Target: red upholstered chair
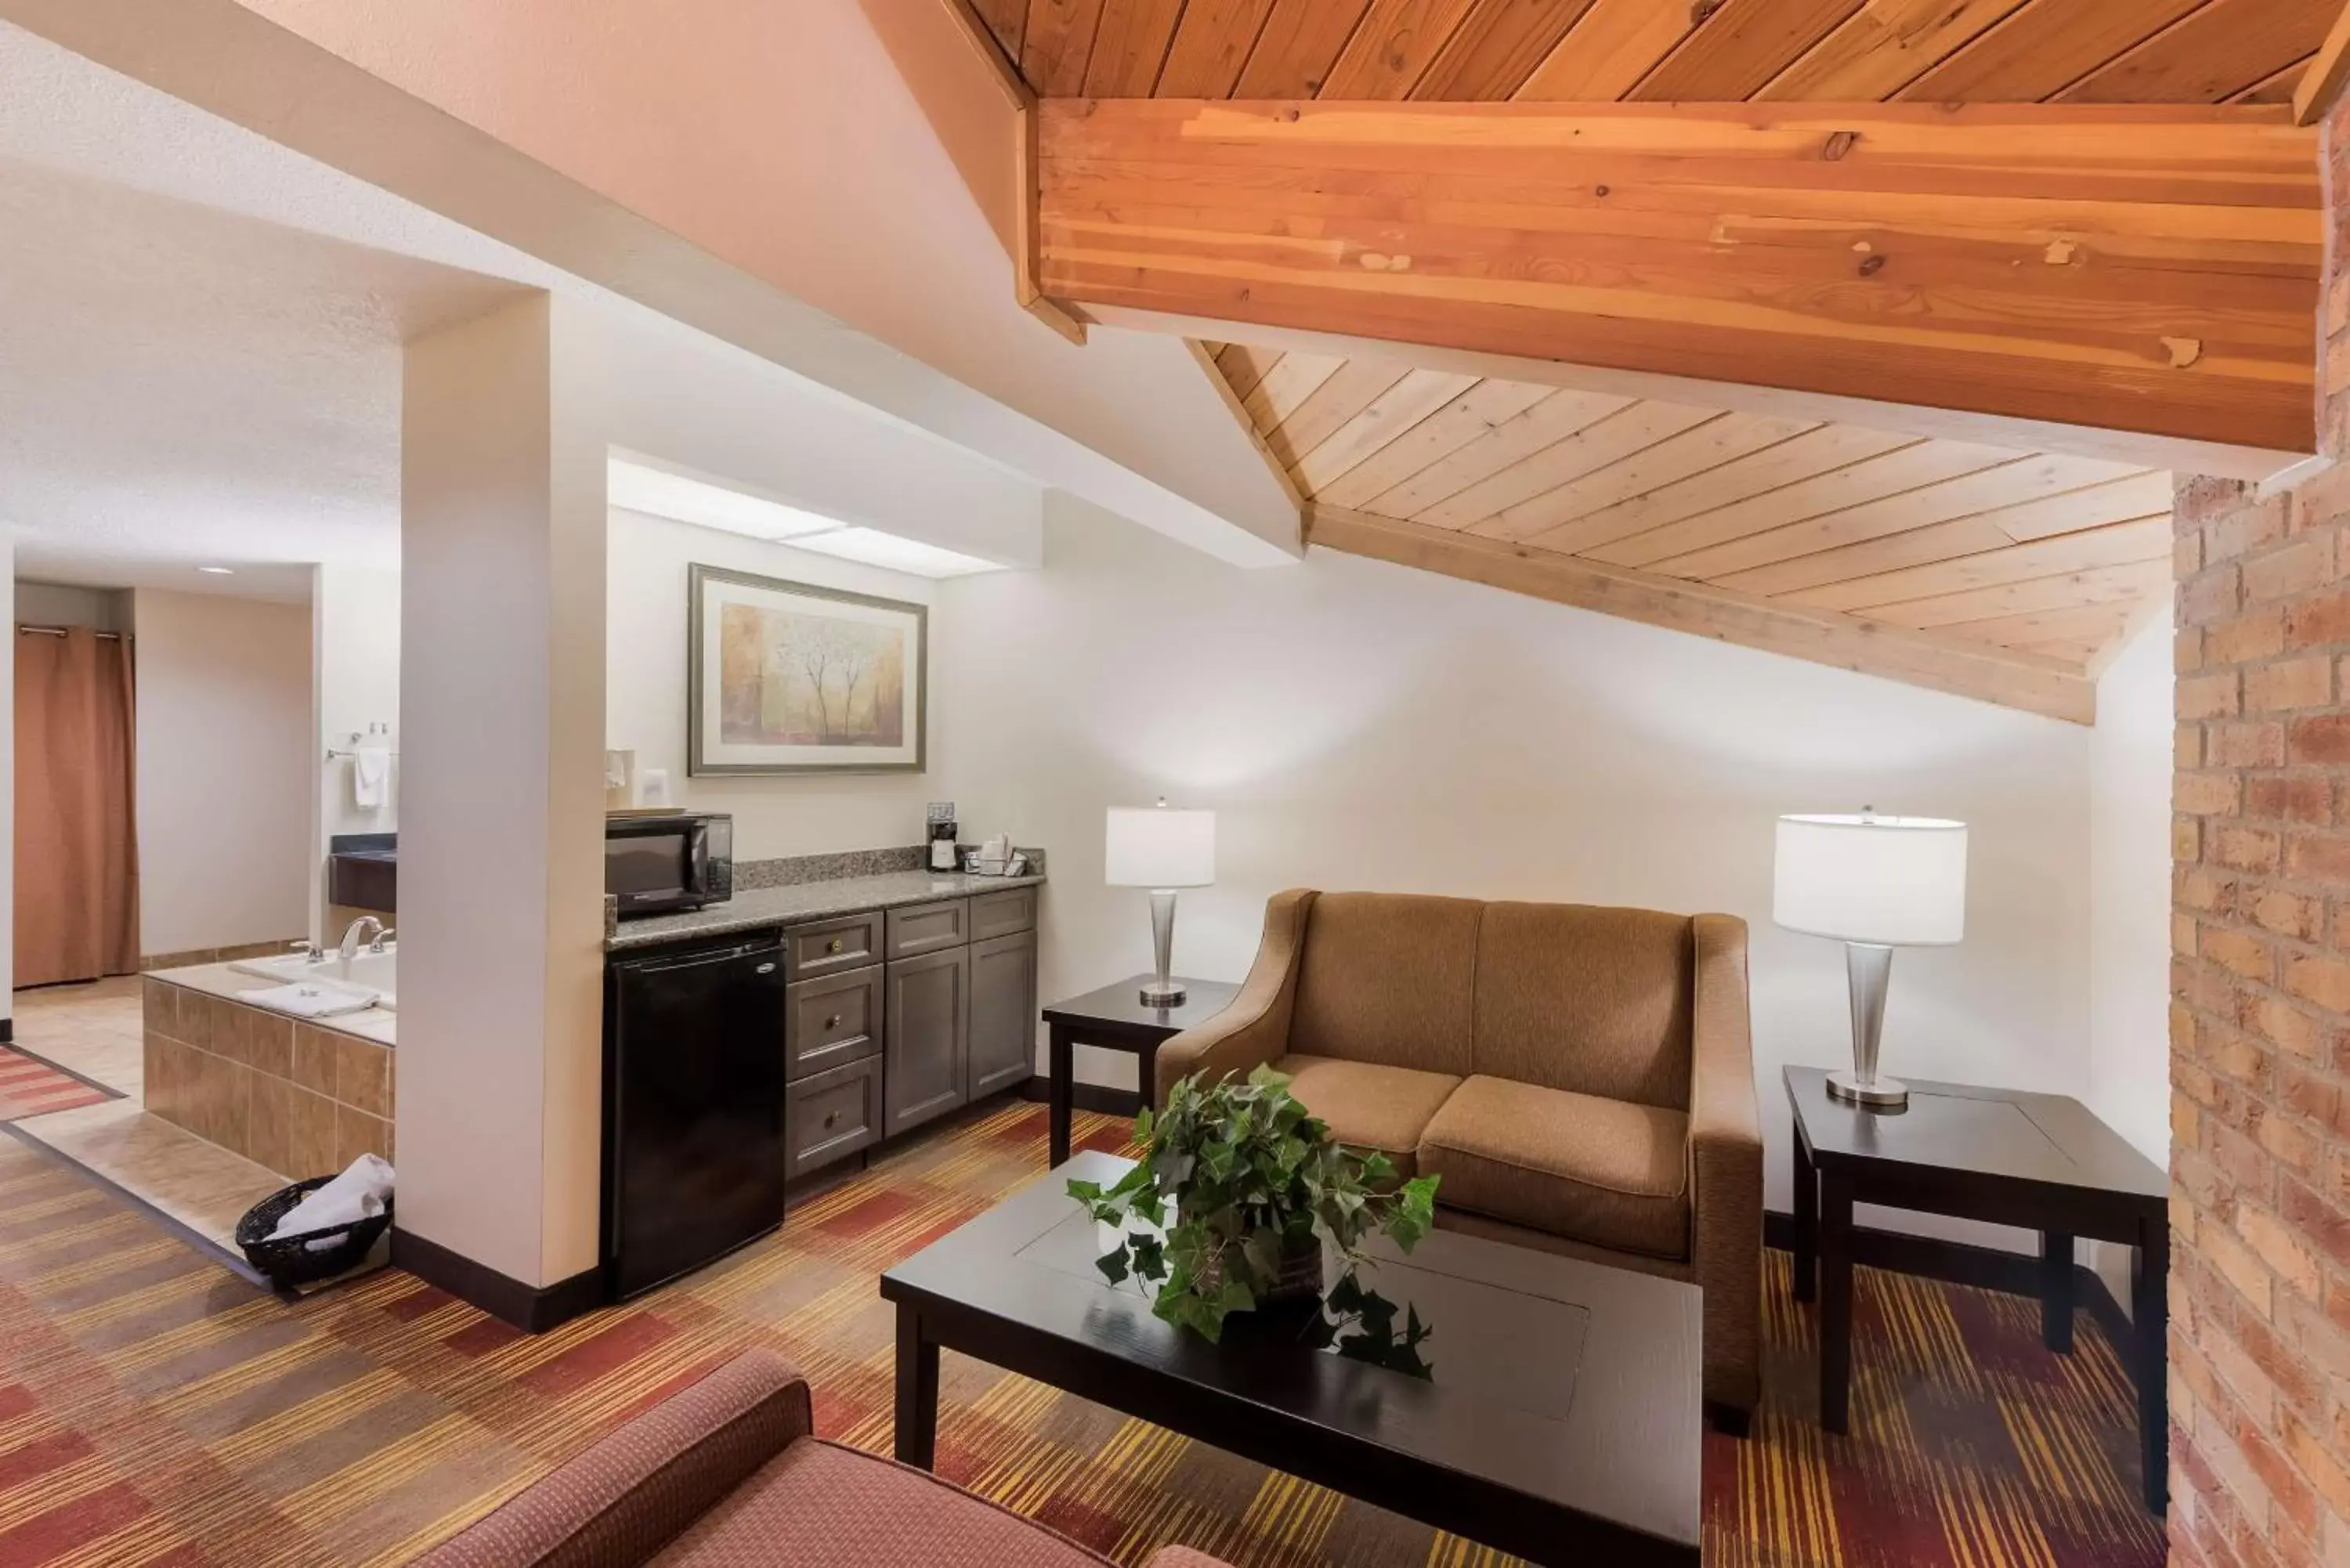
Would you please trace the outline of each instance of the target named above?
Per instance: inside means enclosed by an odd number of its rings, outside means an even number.
[[[921,1471],[814,1438],[807,1386],[794,1366],[770,1351],[747,1351],[633,1419],[419,1560],[422,1568],[868,1568],[967,1563],[1017,1568],[1104,1568],[1107,1561],[1046,1529]],[[1215,1559],[1174,1546],[1155,1554],[1147,1568],[1226,1568]]]

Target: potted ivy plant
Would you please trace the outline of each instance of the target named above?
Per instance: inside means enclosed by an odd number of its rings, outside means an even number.
[[[1155,1315],[1215,1342],[1230,1314],[1288,1300],[1316,1302],[1305,1337],[1355,1357],[1426,1376],[1429,1369],[1419,1350],[1430,1331],[1409,1310],[1399,1333],[1394,1306],[1362,1284],[1363,1242],[1377,1231],[1408,1252],[1431,1227],[1436,1176],[1401,1182],[1386,1155],[1347,1148],[1290,1093],[1288,1077],[1261,1064],[1245,1077],[1204,1084],[1196,1076],[1178,1082],[1155,1116],[1146,1108],[1136,1119],[1136,1137],[1147,1152],[1115,1185],[1072,1179],[1067,1191],[1102,1225],[1116,1228],[1119,1241],[1097,1263],[1113,1285],[1131,1277],[1156,1285]],[[1337,1262],[1337,1274],[1325,1292],[1320,1264],[1326,1242]]]

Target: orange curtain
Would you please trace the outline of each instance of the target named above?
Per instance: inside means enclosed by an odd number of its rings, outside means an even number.
[[[62,636],[18,629],[16,638],[15,984],[20,987],[138,971],[140,958],[134,781],[132,661],[128,639],[101,639],[87,628],[74,628]]]

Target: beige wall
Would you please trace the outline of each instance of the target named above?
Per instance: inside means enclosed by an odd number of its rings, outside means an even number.
[[[736,857],[747,859],[917,844],[924,838],[924,804],[940,797],[945,763],[937,721],[931,722],[928,774],[786,777],[688,776],[686,770],[688,566],[699,563],[916,603],[932,603],[934,585],[929,581],[703,528],[615,510],[609,514],[607,637],[607,745],[635,750],[638,768],[667,768],[677,805],[730,813],[734,818]],[[932,670],[940,667],[933,628]]]
[[[1891,1072],[2080,1094],[2087,1085],[2089,732],[2081,727],[1316,550],[1291,573],[1236,573],[1072,504],[1048,516],[1046,571],[951,581],[941,591],[935,701],[951,760],[947,781],[970,828],[1048,846],[1054,879],[1045,903],[1042,986],[1049,998],[1148,968],[1149,922],[1142,893],[1102,887],[1103,807],[1170,797],[1219,811],[1219,882],[1182,896],[1175,959],[1185,973],[1237,979],[1254,951],[1264,898],[1286,885],[1389,889],[1733,912],[1752,926],[1757,1064],[1773,1204],[1790,1200],[1782,1064],[1849,1061],[1846,981],[1839,945],[1779,931],[1769,920],[1773,818],[1782,812],[1877,807],[1966,818],[1973,827],[1967,940],[1954,949],[1904,950],[1896,962],[1884,1047]],[[2027,1247],[2027,1237],[1879,1215],[1876,1220]],[[1125,1058],[1093,1062],[1101,1081],[1131,1082]]]
[[[137,784],[141,950],[152,954],[293,939],[306,931],[311,761],[309,616],[305,606],[140,588],[134,593]]]
[[[99,630],[130,630],[130,593],[126,590],[19,580],[15,586],[15,619],[20,623],[56,626],[87,626]]]

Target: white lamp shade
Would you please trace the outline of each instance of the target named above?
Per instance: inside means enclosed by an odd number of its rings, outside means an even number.
[[[1956,944],[1963,938],[1967,845],[1966,825],[1944,819],[1866,815],[1790,815],[1778,818],[1774,867],[1774,922],[1790,930],[1848,941],[1897,946]]]
[[[1106,846],[1106,883],[1111,886],[1175,888],[1208,886],[1214,881],[1214,813],[1211,810],[1157,808],[1108,808]]]

